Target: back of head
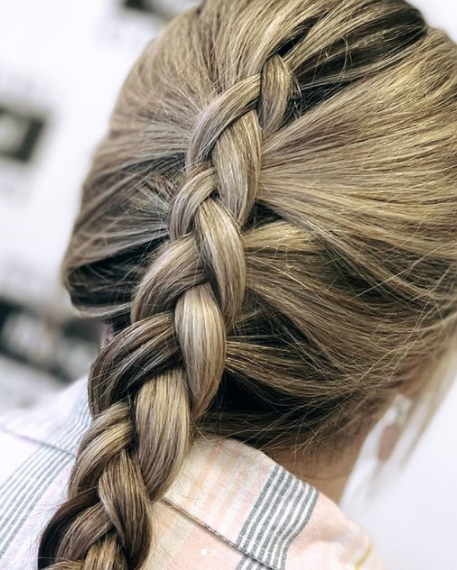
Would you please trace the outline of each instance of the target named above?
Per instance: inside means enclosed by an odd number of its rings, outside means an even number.
[[[113,327],[114,334],[95,361],[89,380],[90,404],[94,420],[78,454],[69,487],[69,497],[50,522],[41,541],[39,568],[140,568],[153,544],[153,506],[172,484],[197,434],[205,431],[236,438],[270,453],[298,446],[315,455],[344,447],[386,406],[407,381],[406,371],[440,355],[453,339],[457,317],[457,140],[454,121],[457,113],[457,48],[443,32],[427,27],[418,11],[402,0],[209,0],[179,16],[148,46],[128,76],[112,117],[109,132],[98,150],[84,186],[82,203],[63,265],[63,275],[74,305],[83,314],[98,317]]]

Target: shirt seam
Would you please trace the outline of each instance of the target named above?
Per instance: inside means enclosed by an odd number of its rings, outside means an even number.
[[[206,523],[197,517],[193,515],[170,500],[164,497],[159,500],[162,500],[175,509],[187,517],[203,527],[237,550],[255,561],[260,564],[265,568],[269,570],[279,570],[278,566],[274,566],[267,564],[261,560],[250,551],[246,550],[245,548],[238,545],[220,533],[211,526]]]

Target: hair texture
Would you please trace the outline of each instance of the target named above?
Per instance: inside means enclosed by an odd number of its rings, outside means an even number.
[[[114,333],[95,361],[89,377],[89,399],[93,422],[82,442],[69,482],[68,498],[49,523],[41,539],[38,568],[135,570],[142,567],[155,543],[154,507],[176,478],[196,437],[209,433],[237,439],[266,452],[289,449],[318,453],[346,447],[406,383],[408,369],[428,370],[423,386],[431,386],[430,366],[454,340],[457,318],[457,134],[457,48],[445,33],[426,25],[419,11],[402,0],[209,0],[179,15],[147,47],[128,76],[115,106],[107,135],[99,147],[83,188],[82,202],[62,267],[64,281],[77,311],[111,325]]]

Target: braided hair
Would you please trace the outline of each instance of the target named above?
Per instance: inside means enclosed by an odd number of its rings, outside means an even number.
[[[457,49],[445,34],[426,25],[420,13],[403,0],[208,0],[176,17],[147,47],[128,76],[113,112],[108,133],[99,147],[83,189],[82,202],[62,267],[63,280],[78,311],[111,325],[114,334],[97,357],[89,376],[89,400],[93,423],[82,441],[70,479],[67,497],[43,531],[37,567],[58,570],[139,570],[158,540],[153,516],[158,502],[176,478],[195,439],[205,432],[238,439],[267,452],[287,448],[320,450],[342,448],[402,385],[401,371],[419,359],[437,354],[453,333],[457,319],[457,244],[454,233],[457,216],[457,141],[452,119],[457,111]]]

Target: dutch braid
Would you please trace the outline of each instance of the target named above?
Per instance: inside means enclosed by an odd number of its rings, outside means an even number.
[[[457,250],[450,231],[457,218],[455,195],[457,143],[448,119],[455,110],[455,48],[445,36],[426,27],[419,13],[402,0],[209,0],[178,17],[146,50],[127,79],[112,118],[109,133],[97,153],[84,188],[83,203],[63,265],[64,280],[76,308],[112,324],[115,332],[93,365],[89,380],[89,401],[93,422],[80,447],[70,479],[67,501],[56,512],[41,537],[38,567],[65,570],[139,570],[155,542],[154,508],[176,478],[199,431],[203,429],[238,438],[263,449],[301,444],[306,448],[355,431],[370,413],[374,415],[398,387],[397,368],[415,361],[426,351],[435,352],[456,324]],[[409,97],[403,80],[412,76],[417,96]],[[447,80],[438,85],[435,72],[438,62]]]
[[[293,79],[280,55],[274,55],[258,74],[243,79],[215,98],[197,118],[186,158],[186,178],[169,206],[169,241],[160,250],[147,270],[133,297],[131,311],[131,325],[104,348],[93,367],[89,381],[90,407],[95,421],[82,442],[70,483],[69,499],[56,513],[43,536],[40,551],[40,568],[52,563],[52,568],[137,569],[145,562],[153,534],[150,521],[153,503],[162,497],[175,478],[190,448],[194,426],[205,412],[216,394],[225,365],[225,332],[232,327],[243,302],[246,282],[246,269],[241,231],[248,219],[256,200],[260,171],[262,136],[275,132],[283,119]],[[173,279],[178,265],[180,280]],[[174,407],[163,405],[174,401]],[[164,288],[168,282],[176,286]]]

